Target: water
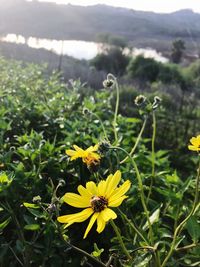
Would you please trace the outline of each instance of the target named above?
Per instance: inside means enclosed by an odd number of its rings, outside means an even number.
[[[93,58],[101,51],[102,45],[103,44],[92,42],[81,41],[73,40],[61,40],[45,39],[32,37],[26,38],[21,35],[11,34],[7,34],[7,35],[0,38],[1,41],[5,42],[9,42],[19,44],[25,44],[32,48],[38,49],[41,48],[51,51],[59,55],[62,53],[62,54],[66,55],[71,56],[78,59],[84,59],[88,60]],[[151,48],[134,48],[132,53],[134,57],[135,56],[142,54],[146,57],[150,57],[155,59],[155,60],[163,62],[167,62],[169,60],[168,59],[162,56],[162,54]]]

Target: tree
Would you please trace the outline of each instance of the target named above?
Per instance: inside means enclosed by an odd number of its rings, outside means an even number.
[[[183,53],[185,49],[185,42],[183,40],[179,39],[177,40],[175,40],[172,44],[171,60],[172,62],[177,64],[180,63],[183,55]]]
[[[114,48],[110,48],[106,53],[99,54],[94,58],[91,61],[91,65],[92,65],[98,70],[104,70],[104,71],[113,73],[115,75],[120,76],[124,74],[126,70],[127,66],[129,62],[129,57],[128,57],[125,55],[124,55],[122,50],[116,47],[112,47]]]

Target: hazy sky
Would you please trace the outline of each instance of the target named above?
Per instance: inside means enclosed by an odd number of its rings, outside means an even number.
[[[186,9],[188,8],[200,13],[200,0],[70,0],[38,0],[48,2],[67,3],[65,4],[70,3],[76,5],[92,5],[102,3],[100,4],[105,4],[114,6],[118,6],[130,8],[137,10],[142,10],[160,12],[171,12],[182,9]]]

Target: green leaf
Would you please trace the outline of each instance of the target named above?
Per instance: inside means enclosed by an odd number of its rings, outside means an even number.
[[[1,185],[3,183],[8,183],[9,182],[8,175],[7,177],[6,173],[1,173],[0,176],[0,181]]]
[[[19,240],[16,241],[16,246],[17,250],[21,253],[24,249],[23,243]]]
[[[0,224],[0,231],[1,231],[8,225],[11,220],[11,217],[10,217],[1,223]]]
[[[9,178],[5,172],[1,172],[3,173],[0,173],[0,192],[4,190],[7,186],[9,186],[12,181],[12,178]]]
[[[187,222],[186,224],[186,228],[192,239],[194,243],[197,243],[200,237],[200,224],[199,224],[196,216],[192,216]]]
[[[40,229],[40,225],[38,224],[31,224],[24,226],[24,228],[25,230],[36,231]]]
[[[175,170],[174,173],[171,175],[166,175],[166,178],[167,182],[172,183],[178,183],[180,179],[179,178]]]
[[[150,217],[149,220],[150,220],[150,224],[152,225],[157,222],[158,222],[160,214],[160,209],[162,205],[157,209],[156,209]],[[149,226],[148,222],[146,222],[142,229],[145,230],[146,230],[150,227]]]
[[[93,256],[98,258],[98,256],[99,258],[104,250],[103,248],[101,249],[99,249],[96,243],[94,243],[94,251],[92,253]]]
[[[36,204],[24,202],[23,205],[27,208],[37,209],[41,207]]]
[[[126,118],[126,121],[130,123],[140,123],[141,121],[141,119],[135,118]]]

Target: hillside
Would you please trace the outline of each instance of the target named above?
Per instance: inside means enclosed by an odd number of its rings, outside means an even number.
[[[109,33],[125,37],[128,41],[134,45],[146,46],[149,45],[154,46],[158,42],[165,49],[169,43],[176,38],[182,38],[189,44],[193,44],[200,40],[200,14],[194,12],[190,10],[183,10],[168,14],[159,14],[151,12],[136,11],[123,8],[119,8],[103,5],[99,5],[86,7],[69,5],[57,5],[53,3],[43,3],[35,1],[31,2],[27,2],[23,0],[3,0],[0,12],[0,34],[12,33],[21,34],[27,37],[31,36],[43,38],[60,39],[70,39],[95,41],[98,33]]]

